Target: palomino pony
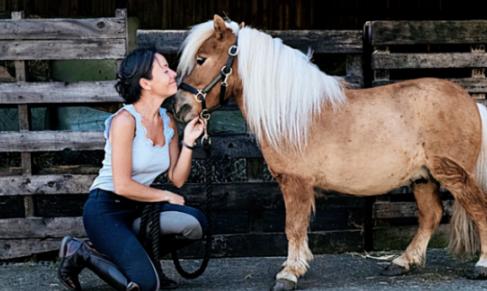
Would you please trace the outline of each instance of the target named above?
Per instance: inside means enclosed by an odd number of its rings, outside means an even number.
[[[419,229],[403,254],[394,259],[384,272],[387,276],[407,273],[414,265],[424,265],[427,245],[442,216],[442,205],[437,193],[440,185],[449,190],[456,200],[453,217],[450,247],[456,253],[474,253],[480,250],[480,258],[473,270],[473,277],[482,278],[487,276],[487,200],[484,191],[487,187],[487,109],[483,106],[477,105],[465,90],[451,82],[432,78],[417,79],[369,89],[349,89],[339,80],[322,72],[310,62],[309,57],[262,32],[215,16],[214,20],[194,26],[184,43],[178,71],[184,83],[176,96],[175,111],[177,119],[187,121],[218,106],[224,100],[233,95],[251,130],[256,136],[267,165],[282,189],[286,210],[286,234],[288,241],[288,256],[276,278],[273,290],[287,290],[295,288],[299,277],[305,273],[313,256],[308,246],[307,230],[310,216],[314,208],[314,187],[360,196],[379,195],[404,185],[412,185],[419,212]]]

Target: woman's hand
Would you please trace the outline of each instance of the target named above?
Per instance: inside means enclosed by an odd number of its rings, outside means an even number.
[[[177,194],[166,190],[164,190],[164,197],[163,201],[166,201],[172,204],[184,205],[185,204],[185,200],[183,196]]]
[[[184,134],[183,141],[189,145],[193,145],[197,139],[203,132],[205,126],[203,121],[197,117],[195,118],[189,122],[187,124],[184,130]]]

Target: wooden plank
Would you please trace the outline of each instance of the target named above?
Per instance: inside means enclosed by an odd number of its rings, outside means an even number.
[[[77,19],[59,18],[37,19],[24,19],[20,20],[0,19],[0,40],[57,40],[100,39],[121,39],[125,38],[126,30],[126,18],[122,17],[114,17],[112,18],[89,18]]]
[[[68,149],[73,150],[96,150],[103,149],[105,141],[102,132],[82,132],[60,131],[32,131],[28,132],[0,132],[0,152],[28,152],[51,151],[59,151]]]
[[[465,88],[468,92],[473,93],[487,93],[487,79],[479,78],[464,78],[460,79],[448,79],[460,85]]]
[[[375,219],[384,219],[405,218],[418,217],[418,212],[417,207],[415,202],[394,202],[380,201],[376,201],[373,206],[373,214]],[[453,212],[453,200],[448,200],[446,201],[442,201],[444,211],[442,215],[451,216]]]
[[[468,20],[466,21],[373,21],[369,22],[370,28],[369,38],[372,45],[405,45],[428,44],[464,44],[487,43],[487,20]]]
[[[49,218],[34,217],[30,218],[20,218],[0,219],[0,239],[11,239],[34,238],[45,238],[62,237],[67,234],[70,234],[76,236],[86,236],[82,221],[82,217],[63,217]]]
[[[30,111],[28,105],[22,104],[18,106],[19,130],[22,131],[26,131],[30,130]],[[32,162],[31,153],[27,152],[23,152],[21,155],[21,167],[23,175],[30,175],[32,172]],[[15,69],[15,73],[17,82],[26,82],[26,70],[25,61],[14,61]],[[32,196],[24,196],[24,217],[32,217],[34,214],[34,204]],[[20,22],[23,17],[23,12],[12,12],[12,21]]]
[[[137,36],[137,47],[155,47],[159,51],[164,54],[176,54],[179,50],[183,41],[187,34],[188,30],[143,30],[139,29],[136,34]]]
[[[376,226],[373,230],[373,250],[405,250],[419,227],[416,225],[391,225],[389,226]],[[431,248],[443,248],[447,247],[449,239],[449,232],[450,224],[441,224],[434,233],[428,245]]]
[[[74,175],[66,174],[64,175],[38,175],[32,176],[28,175],[20,176],[8,176],[0,177],[0,183],[1,187],[0,192],[0,196],[28,195],[55,194],[72,194],[87,193],[92,182],[96,175]]]
[[[96,175],[77,175],[66,174],[62,175],[41,175],[19,176],[0,176],[0,196],[31,195],[35,194],[37,195],[76,194],[87,193],[92,182]],[[243,207],[249,201],[247,195],[251,196],[259,201],[257,206],[261,209],[273,209],[282,204],[281,193],[276,183],[268,183],[264,182],[252,183],[215,183],[213,193],[214,197],[222,196],[217,200],[212,202],[212,209],[227,209]],[[170,189],[177,192],[184,193],[194,205],[199,205],[203,206],[206,202],[206,196],[201,192],[205,184],[193,183],[188,183],[181,189]],[[171,187],[170,185],[160,184],[154,184],[155,187],[167,189]]]
[[[93,82],[80,82],[72,83],[56,82],[34,83],[27,83],[23,82],[17,83],[0,83],[0,99],[2,104],[11,104],[64,103],[89,103],[112,102],[124,102],[123,98],[119,96],[114,87],[116,81],[97,81]]]
[[[125,41],[125,52],[128,52],[129,50],[129,39],[128,32],[127,9],[116,9],[115,14],[115,16],[119,18],[123,18],[124,20],[123,36],[122,36]],[[117,64],[117,69],[119,66],[119,64]]]
[[[292,47],[306,51],[309,47],[316,53],[350,54],[358,54],[362,53],[362,30],[283,30],[281,31],[266,31],[273,36],[281,38],[284,42]]]
[[[211,148],[211,155],[214,157],[232,157],[251,158],[262,157],[262,154],[258,146],[254,136],[250,135],[242,134],[237,134],[233,135],[226,135],[212,136],[211,139],[212,143]],[[207,156],[199,143],[194,152],[193,156],[196,158],[204,158]]]
[[[465,88],[468,92],[472,94],[481,93],[487,93],[487,81],[486,79],[476,78],[451,78],[447,80],[449,80],[456,83]],[[376,86],[388,84],[403,81],[401,80],[374,80],[373,82],[373,86]]]
[[[275,37],[279,37],[287,44],[291,46],[302,50],[307,51],[308,47],[312,48],[315,53],[327,53],[344,54],[351,53],[360,54],[362,51],[362,32],[359,30],[287,30],[283,31],[275,30],[265,31]],[[187,30],[137,30],[137,42],[139,47],[155,47],[163,53],[169,54],[173,54],[177,53],[187,33]]]
[[[287,253],[287,240],[284,233],[257,233],[221,234],[212,236],[212,257],[247,256],[285,256]],[[336,252],[355,251],[359,251],[363,249],[363,237],[360,230],[339,230],[337,231],[329,231],[313,232],[309,233],[309,244],[312,251],[316,254]],[[61,237],[57,238],[35,239],[0,239],[0,260],[19,258],[49,252],[57,251],[60,245]],[[180,251],[182,257],[187,257],[184,251]]]
[[[6,240],[0,239],[0,260],[5,260],[19,258],[45,253],[51,251],[55,251],[59,249],[61,238],[48,238],[44,239],[8,239]]]
[[[73,150],[99,150],[104,148],[105,140],[102,132],[83,132],[61,131],[31,131],[29,132],[0,132],[0,152],[31,152]],[[262,155],[257,145],[254,137],[250,135],[223,135],[221,136],[213,136],[211,152],[214,157],[261,157]],[[199,144],[195,149],[194,158],[204,158],[207,156]]]
[[[120,59],[124,57],[126,52],[126,48],[125,39],[83,39],[79,40],[0,40],[0,60],[60,60],[83,59]]]
[[[216,134],[231,133],[238,133],[243,134],[247,132],[247,127],[244,119],[241,112],[238,110],[218,110],[213,112],[212,113],[211,120],[209,123],[209,131],[210,135]]]
[[[377,51],[372,53],[371,60],[371,67],[373,70],[380,69],[415,69],[438,68],[474,68],[487,67],[487,53],[386,53]]]

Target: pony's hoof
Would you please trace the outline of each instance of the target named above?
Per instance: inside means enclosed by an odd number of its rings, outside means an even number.
[[[477,266],[475,266],[474,269],[466,273],[466,277],[469,279],[476,280],[483,280],[487,279],[487,267]]]
[[[273,291],[296,290],[297,283],[286,279],[277,279],[274,285],[270,290]]]
[[[392,263],[386,267],[380,274],[383,276],[398,276],[403,275],[409,272],[407,269],[401,266]]]

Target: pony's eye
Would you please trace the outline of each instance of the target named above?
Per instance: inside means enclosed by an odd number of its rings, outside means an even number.
[[[196,59],[197,64],[200,65],[201,65],[205,62],[206,58],[198,56]]]

